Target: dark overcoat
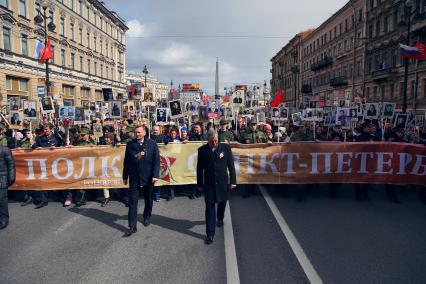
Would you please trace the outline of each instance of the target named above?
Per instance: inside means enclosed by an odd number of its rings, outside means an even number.
[[[152,185],[152,178],[159,178],[160,168],[160,156],[158,147],[156,143],[152,140],[145,137],[144,141],[142,145],[135,139],[132,140],[127,143],[126,147],[123,170],[123,180],[127,180],[129,177],[129,182],[131,183],[139,181],[141,186]],[[142,151],[143,153],[142,157],[139,160],[134,156]]]
[[[202,146],[198,149],[197,174],[197,186],[204,189],[205,199],[206,203],[216,203],[228,200],[229,184],[236,184],[236,176],[233,156],[229,144],[219,143],[215,151],[213,152],[211,147],[207,144]]]

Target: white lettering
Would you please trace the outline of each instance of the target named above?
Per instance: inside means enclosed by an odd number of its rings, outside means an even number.
[[[355,154],[355,158],[361,157],[360,163],[360,167],[358,172],[356,173],[368,173],[367,168],[367,159],[368,157],[373,158],[374,156],[373,152],[358,152],[356,153]]]
[[[392,164],[393,153],[391,152],[378,152],[376,153],[377,157],[377,169],[375,173],[378,174],[391,174],[393,173]],[[385,165],[391,168],[390,170],[386,171],[384,171],[384,167]],[[388,156],[389,160],[388,158],[385,162],[385,155]]]
[[[34,171],[34,164],[35,162],[39,162],[40,164],[40,170],[41,174],[39,178],[39,180],[46,180],[47,178],[46,159],[25,159],[26,163],[27,161],[28,169],[28,175],[26,179],[29,180],[34,180],[36,179]]]
[[[338,174],[345,173],[352,173],[350,172],[352,171],[350,167],[351,161],[352,156],[353,158],[353,153],[351,152],[338,152],[337,155],[337,169],[336,173],[340,173]],[[346,154],[349,158],[348,160],[344,160]],[[344,166],[348,166],[348,169],[346,170],[343,169]]]
[[[95,161],[96,157],[80,157],[82,166],[82,167],[79,175],[75,174],[73,178],[78,179],[82,178],[85,172],[85,168],[86,160],[88,163],[88,174],[86,178],[96,178],[95,174],[94,176],[95,166]]]
[[[239,154],[234,154],[234,161],[236,173],[239,174],[241,173],[241,167],[244,163],[245,164],[247,165],[247,174],[255,174],[255,172],[253,166],[254,154],[252,153],[246,155],[247,157],[246,161],[241,161],[241,155]]]
[[[272,173],[276,174],[278,171],[277,167],[274,163],[273,160],[279,157],[279,153],[274,153],[269,161],[267,159],[268,154],[261,153],[263,154],[259,154],[260,156],[259,174],[266,174],[266,168],[268,165],[271,169]]]
[[[294,163],[293,164],[294,159],[292,158],[296,158],[298,159],[300,158],[300,154],[298,153],[281,153],[281,157],[282,159],[286,157],[287,157],[287,172],[286,170],[285,174],[293,174],[297,173],[295,172],[293,167]]]
[[[74,166],[72,161],[66,158],[57,158],[52,164],[52,173],[55,178],[63,180],[68,178],[72,175],[74,170]],[[60,161],[65,161],[67,166],[67,171],[65,176],[61,176],[58,171],[58,165]],[[61,172],[62,174],[62,171]]]
[[[410,174],[419,175],[426,175],[426,164],[422,162],[426,157],[425,155],[416,155],[416,161],[412,171]],[[422,169],[422,172],[419,171]]]
[[[408,153],[398,153],[400,159],[399,168],[399,172],[396,173],[400,175],[406,174],[406,170],[405,169],[408,164],[412,161],[412,155]]]
[[[101,158],[102,166],[102,173],[101,177],[104,178],[109,178],[108,169],[111,169],[115,177],[119,178],[120,176],[121,178],[121,174],[118,169],[115,165],[116,162],[120,161],[120,156],[116,155],[112,160],[110,165],[108,165],[108,160],[109,156],[103,156],[99,158]]]

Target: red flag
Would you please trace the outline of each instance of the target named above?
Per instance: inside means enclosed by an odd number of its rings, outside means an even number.
[[[49,37],[47,43],[41,50],[41,56],[39,60],[40,62],[44,62],[45,61],[53,58],[53,56],[51,46],[51,41]]]
[[[279,104],[284,102],[285,101],[284,98],[283,94],[282,89],[279,89],[277,92],[276,96],[275,97],[271,103],[271,107],[278,107]]]

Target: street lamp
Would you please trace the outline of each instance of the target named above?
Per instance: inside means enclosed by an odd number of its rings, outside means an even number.
[[[403,104],[402,113],[406,113],[407,107],[407,99],[408,79],[408,74],[409,60],[408,58],[404,58],[404,78],[403,91],[404,89],[403,96]],[[411,11],[413,7],[413,1],[411,0],[406,0],[405,3],[406,15],[408,16],[407,27],[407,32],[406,45],[410,47],[410,42],[411,22]]]
[[[53,19],[47,16],[47,12],[46,11],[48,7],[49,3],[48,1],[44,0],[41,2],[41,6],[43,10],[43,13],[38,12],[38,14],[34,17],[34,21],[35,23],[40,25],[44,22],[44,33],[45,37],[44,44],[46,47],[48,40],[48,31],[54,32],[52,31],[54,31],[56,27],[54,23],[53,24]],[[49,95],[50,86],[49,77],[49,59],[45,59],[45,75],[46,93],[48,97]],[[49,18],[51,22],[47,23],[47,21]]]
[[[145,76],[145,90],[147,87],[147,74],[149,73],[147,69],[147,67],[145,64],[143,71],[142,72]]]

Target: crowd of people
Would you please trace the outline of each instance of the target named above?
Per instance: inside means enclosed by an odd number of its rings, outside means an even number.
[[[145,127],[149,138],[158,143],[185,143],[191,141],[206,141],[205,133],[212,128],[218,130],[219,142],[228,143],[256,144],[261,143],[297,143],[301,141],[359,142],[380,141],[413,143],[426,145],[426,129],[415,127],[405,129],[393,127],[390,122],[382,126],[378,120],[358,121],[352,129],[346,129],[338,121],[334,127],[325,127],[323,122],[311,122],[293,123],[291,118],[282,121],[278,124],[270,119],[260,123],[254,118],[240,117],[231,121],[223,119],[217,124],[210,121],[179,124],[171,120],[168,124],[150,124],[147,119],[114,119],[97,120],[89,124],[74,126],[62,121],[45,118],[35,127],[19,130],[8,129],[6,124],[0,123],[0,143],[11,149],[18,148],[48,148],[99,145],[112,145],[125,144],[133,139],[135,126],[140,125]],[[52,196],[56,192],[56,198],[66,207],[71,205],[84,206],[88,200],[97,198],[97,192],[102,192],[101,206],[107,206],[112,198],[120,200],[127,205],[128,201],[127,189],[101,189],[99,190],[78,190],[50,191]],[[195,185],[168,185],[154,188],[153,195],[154,201],[160,201],[162,196],[169,200],[173,199],[176,194],[187,195],[191,200],[202,195]],[[48,205],[49,191],[39,190],[30,190],[26,191],[12,191],[10,196],[21,201],[23,206],[34,204],[37,209]],[[298,201],[303,201],[316,185],[273,185],[276,189],[285,194],[293,190]],[[364,185],[354,185],[356,200],[366,200],[370,198],[367,192],[374,190],[374,186]],[[385,185],[386,193],[393,202],[400,203],[398,186],[390,185]],[[256,192],[255,185],[239,185],[245,199]],[[341,184],[330,184],[328,187],[331,198],[337,198]],[[418,188],[420,197],[426,204],[425,190]],[[96,125],[101,125],[101,129],[96,129]]]

